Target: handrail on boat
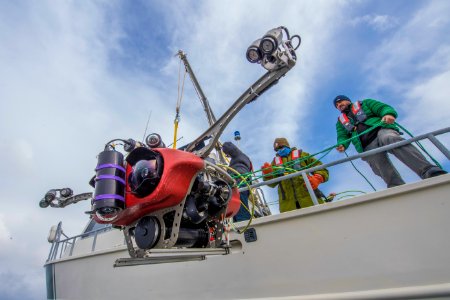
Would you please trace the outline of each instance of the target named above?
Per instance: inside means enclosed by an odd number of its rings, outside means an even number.
[[[341,159],[328,163],[313,167],[273,179],[262,182],[259,182],[246,187],[240,188],[239,191],[245,191],[251,188],[255,188],[299,176],[303,176],[306,186],[315,206],[319,204],[316,196],[307,177],[308,173],[344,163],[375,154],[386,151],[412,143],[421,140],[427,139],[431,141],[441,153],[443,153],[450,161],[450,151],[435,136],[450,132],[450,127],[445,128],[427,133],[405,140],[378,148]],[[83,238],[93,236],[91,252],[95,252],[96,243],[98,234],[105,231],[111,230],[111,226],[101,228],[70,237],[61,240],[61,235],[65,235],[62,230],[62,225],[59,221],[56,232],[56,236],[52,244],[48,258],[47,263],[60,258],[66,253],[69,257],[72,256],[75,244],[76,238]],[[70,249],[68,254],[66,252],[68,245]]]
[[[314,205],[319,205],[317,198],[307,177],[307,174],[313,172],[350,161],[387,151],[421,140],[427,139],[431,141],[441,153],[443,153],[450,161],[450,152],[445,145],[442,144],[435,136],[450,132],[450,127],[444,128],[427,133],[419,135],[415,137],[381,147],[341,159],[328,163],[313,167],[293,173],[247,186],[243,187],[239,189],[240,192],[266,185],[279,182],[288,179],[299,176],[303,176],[303,178]]]
[[[95,251],[97,237],[99,233],[111,230],[113,228],[110,226],[108,226],[94,230],[82,233],[71,237],[67,237],[61,240],[60,238],[62,233],[64,235],[62,231],[62,222],[59,222],[57,229],[56,236],[55,240],[53,241],[47,261],[48,262],[61,258],[66,252],[68,246],[70,245],[70,250],[68,254],[69,257],[72,256],[74,247],[75,246],[75,242],[77,238],[85,238],[93,236],[93,239],[91,248],[91,252]]]

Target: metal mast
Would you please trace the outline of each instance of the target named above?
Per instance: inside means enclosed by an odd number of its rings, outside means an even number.
[[[216,118],[209,104],[209,102],[202,89],[190,65],[186,55],[182,50],[178,50],[178,55],[183,62],[185,67],[186,71],[189,75],[196,91],[198,95],[207,117],[209,125],[211,126],[216,122]],[[218,143],[215,143],[214,147],[218,153],[219,159],[221,163],[225,164],[226,162],[225,158],[224,158],[220,147]]]

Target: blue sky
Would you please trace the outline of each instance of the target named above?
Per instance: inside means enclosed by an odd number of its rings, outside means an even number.
[[[177,1],[0,1],[0,129],[0,146],[2,177],[0,203],[0,299],[41,299],[45,297],[44,262],[50,249],[46,239],[49,227],[62,220],[66,234],[78,234],[87,222],[88,203],[80,203],[64,209],[40,209],[37,202],[49,188],[70,186],[76,192],[90,192],[88,184],[96,164],[96,156],[111,138],[142,138],[150,111],[149,131],[160,133],[168,144],[173,139],[173,121],[177,96],[178,60],[174,56],[179,49],[184,49],[217,118],[265,71],[260,66],[247,63],[244,52],[250,43],[271,28],[282,25],[302,37],[298,64],[279,83],[256,101],[245,107],[224,132],[222,141],[232,140],[235,129],[243,135],[239,146],[252,158],[255,167],[273,158],[272,143],[275,137],[286,136],[292,145],[313,153],[335,144],[335,124],[338,113],[331,104],[336,94],[345,94],[353,99],[373,98],[391,104],[399,111],[398,122],[416,134],[450,126],[450,84],[450,2],[446,1],[237,1]],[[207,128],[207,122],[195,92],[187,79],[181,111],[180,135],[184,144],[194,139]],[[370,188],[350,165],[330,169],[330,181],[320,187],[327,193],[356,189],[370,192]],[[357,161],[357,165],[379,190],[384,187],[382,181],[374,176],[363,162]],[[399,170],[408,182],[417,181],[418,177],[399,163]],[[450,164],[426,142],[433,155],[449,169]],[[333,150],[323,161],[328,162],[344,156]],[[275,190],[265,189],[268,200],[274,201]],[[440,140],[450,147],[450,137],[442,136]]]

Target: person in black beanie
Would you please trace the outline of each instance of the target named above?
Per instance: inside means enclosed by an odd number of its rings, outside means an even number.
[[[223,152],[229,157],[231,158],[229,165],[229,167],[235,170],[240,174],[244,174],[252,171],[252,165],[250,160],[248,156],[243,153],[237,146],[230,142],[225,142],[222,147]],[[237,222],[247,220],[249,220],[251,216],[248,210],[249,206],[248,207],[249,190],[240,193],[240,197],[242,204],[237,214],[233,217],[233,221]],[[238,174],[231,171],[227,172],[234,177]],[[238,185],[243,180],[240,178],[236,178]]]
[[[333,104],[337,110],[341,112],[336,124],[337,138],[337,145],[336,149],[340,152],[344,152],[350,144],[350,138],[357,152],[361,153],[404,140],[400,135],[399,128],[396,124],[397,113],[395,109],[389,105],[373,99],[365,99],[361,101],[352,102],[349,97],[342,95],[338,95],[333,100]],[[448,173],[439,167],[431,164],[411,143],[403,146],[387,151],[391,153],[423,179],[437,176]],[[383,152],[362,158],[362,160],[367,162],[375,174],[381,177],[386,183],[388,188],[398,186],[405,183],[401,176],[391,161],[386,152]],[[379,126],[360,136],[360,134],[377,125]]]

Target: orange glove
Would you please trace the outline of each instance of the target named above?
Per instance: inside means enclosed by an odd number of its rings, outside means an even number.
[[[265,162],[261,168],[262,170],[263,177],[266,179],[272,178],[272,176],[267,176],[267,175],[272,173],[273,171],[272,165],[268,162]]]
[[[313,190],[316,190],[318,188],[319,184],[324,182],[324,178],[319,174],[315,174],[311,176],[308,176],[309,181],[311,184]]]

